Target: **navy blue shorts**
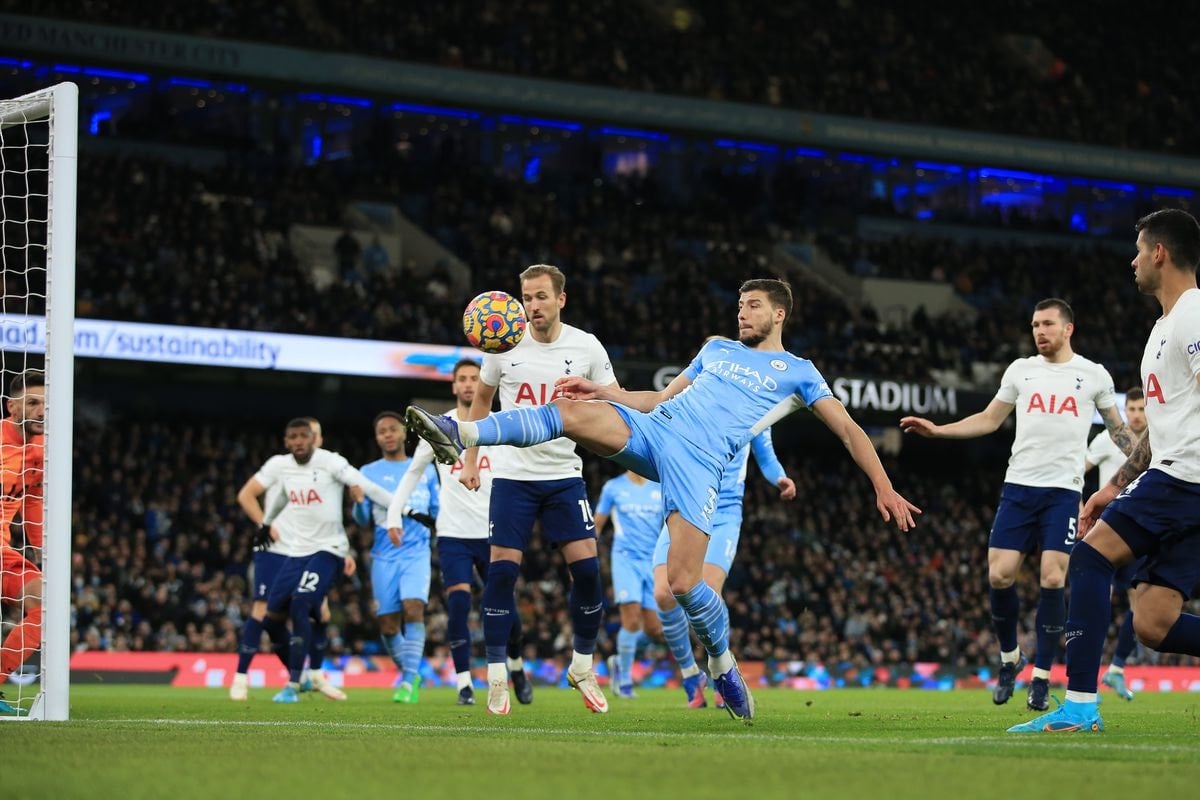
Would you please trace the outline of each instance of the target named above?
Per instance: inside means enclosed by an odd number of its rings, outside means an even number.
[[[1200,485],[1179,480],[1156,469],[1150,469],[1128,484],[1104,511],[1100,518],[1117,532],[1137,557],[1146,556],[1133,578],[1133,584],[1148,583],[1174,589],[1189,599],[1200,585]]]
[[[490,544],[525,551],[530,543],[534,521],[540,520],[544,538],[555,546],[576,540],[596,538],[595,525],[585,483],[581,477],[554,480],[528,481],[494,478],[490,502]]]
[[[270,590],[279,571],[287,557],[279,553],[267,552],[256,552],[253,556],[253,581],[251,585],[251,596],[253,601],[260,601],[267,600]]]
[[[288,611],[293,599],[302,595],[311,599],[312,607],[319,607],[344,565],[344,559],[329,552],[322,551],[309,556],[285,558],[269,591],[268,602],[268,610],[272,612]]]
[[[1070,553],[1076,541],[1080,498],[1080,491],[1058,488],[1032,487],[1005,482],[989,539],[989,547],[1030,553],[1037,549]]]
[[[471,539],[448,537],[438,537],[437,543],[443,586],[448,587],[463,583],[474,585],[474,577],[477,572],[481,579],[486,580],[487,570],[490,559],[490,547],[487,539]]]

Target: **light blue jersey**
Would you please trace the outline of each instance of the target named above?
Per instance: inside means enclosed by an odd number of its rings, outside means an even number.
[[[646,480],[639,484],[623,474],[604,483],[595,512],[610,515],[614,530],[613,550],[637,559],[647,559],[651,557],[663,522],[663,509],[661,489],[658,483]]]
[[[388,537],[386,523],[387,508],[375,504],[368,498],[354,505],[353,514],[355,521],[361,525],[374,524],[374,541],[371,553],[373,561],[394,560],[418,555],[429,550],[431,533],[428,527],[410,518],[405,518],[403,544],[398,547],[392,544]],[[438,512],[438,477],[435,467],[430,464],[409,498],[408,508],[435,518]],[[394,493],[411,464],[411,460],[395,461],[380,459],[362,467],[361,472],[377,484],[389,491]]]
[[[714,340],[703,347],[682,373],[693,382],[689,389],[659,404],[653,411],[671,421],[671,427],[676,433],[702,449],[719,457],[724,464],[756,435],[787,415],[833,394],[827,383],[810,361],[782,351],[758,351],[736,341]]]
[[[665,515],[676,511],[707,535],[711,534],[727,467],[748,442],[787,414],[833,395],[828,385],[811,362],[783,351],[757,351],[738,342],[717,339],[704,346],[683,373],[693,382],[690,387],[644,414],[613,403],[631,431],[627,444],[612,460],[662,485]]]

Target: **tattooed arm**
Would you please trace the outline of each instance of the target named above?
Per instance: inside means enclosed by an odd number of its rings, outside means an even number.
[[[1127,460],[1110,481],[1110,485],[1118,489],[1122,489],[1148,468],[1152,458],[1150,443],[1150,437],[1147,433],[1137,443],[1129,454]]]
[[[1124,464],[1117,472],[1109,483],[1102,487],[1089,498],[1080,514],[1079,523],[1079,531],[1089,531],[1099,518],[1103,510],[1118,494],[1121,490],[1132,482],[1145,471],[1151,461],[1150,437],[1147,433],[1136,445]]]
[[[1105,409],[1099,410],[1109,436],[1115,445],[1128,457],[1134,449],[1135,437],[1123,421],[1115,405]]]

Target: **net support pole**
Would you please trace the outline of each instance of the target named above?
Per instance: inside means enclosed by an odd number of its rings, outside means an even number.
[[[43,643],[44,707],[40,710],[42,719],[57,721],[69,719],[71,592],[71,552],[74,372],[75,262],[77,191],[78,113],[78,87],[72,83],[62,83],[52,88],[49,164],[49,207],[47,283],[46,397],[43,587],[44,628]]]

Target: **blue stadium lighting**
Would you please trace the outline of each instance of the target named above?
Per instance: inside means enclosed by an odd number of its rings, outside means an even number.
[[[150,82],[150,77],[145,74],[128,72],[103,68],[85,67],[81,71],[85,76],[125,80],[140,83],[146,83]]]
[[[1097,188],[1109,189],[1117,191],[1130,192],[1134,192],[1136,187],[1133,184],[1099,180],[1095,180],[1091,184]]]
[[[656,141],[669,141],[669,136],[662,133],[619,127],[605,126],[600,129],[599,134],[604,135],[621,136],[633,138],[641,138]]]
[[[242,84],[231,84],[233,83],[224,85],[225,90],[230,92],[243,94],[249,91],[248,87]]]
[[[201,79],[178,77],[172,77],[167,79],[167,84],[171,86],[178,86],[194,88],[213,88],[213,83],[209,81]]]
[[[370,108],[373,104],[371,100],[364,98],[316,93],[302,93],[298,95],[298,99],[303,102],[320,102],[338,105],[348,105],[366,108]]]
[[[867,163],[868,159],[867,156],[849,153],[839,153],[837,157],[839,160],[852,163]]]
[[[113,114],[109,111],[97,111],[90,116],[89,121],[89,133],[94,136],[99,134],[99,128],[101,123],[105,121],[111,120]]]
[[[1026,181],[1041,183],[1051,179],[1045,175],[1023,171],[991,168],[982,168],[979,173],[981,179],[988,179]]]
[[[826,157],[826,152],[818,149],[804,148],[795,148],[790,151],[791,157],[798,158],[815,158],[822,159]]]
[[[915,217],[919,220],[926,220],[934,218],[934,211],[927,209],[923,209],[916,212]]]
[[[499,120],[503,123],[508,124],[527,125],[533,127],[538,127],[576,132],[583,130],[583,125],[579,123],[547,119],[535,118],[510,115],[502,115]]]
[[[525,182],[530,183],[536,183],[540,177],[541,158],[536,156],[526,163],[523,174]]]
[[[963,173],[963,167],[957,165],[923,161],[917,161],[914,166],[918,169],[956,174]]]
[[[447,116],[472,120],[477,119],[481,116],[478,112],[473,112],[464,110],[419,104],[397,102],[389,106],[393,112],[418,113],[439,116]]]
[[[30,68],[33,64],[33,62],[26,60],[22,60],[10,58],[0,58],[0,65],[18,67],[24,69]]]
[[[1193,190],[1171,187],[1154,187],[1151,192],[1157,195],[1177,197],[1191,198],[1195,196],[1195,192]]]
[[[770,153],[775,153],[779,152],[779,147],[775,145],[725,139],[719,139],[714,142],[716,147],[726,149],[737,149],[755,152]]]
[[[319,160],[321,155],[323,144],[323,140],[321,134],[314,134],[310,140],[309,144],[310,156],[310,160],[315,161]]]
[[[54,70],[58,72],[62,72],[74,74],[82,73],[82,68],[76,66],[61,64],[54,64]]]

